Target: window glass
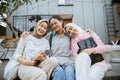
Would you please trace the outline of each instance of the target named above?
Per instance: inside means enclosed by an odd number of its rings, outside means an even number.
[[[73,0],[58,0],[58,5],[73,5]]]

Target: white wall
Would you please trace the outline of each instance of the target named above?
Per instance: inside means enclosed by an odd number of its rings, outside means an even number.
[[[46,14],[44,15],[60,14],[73,14],[73,22],[77,24],[83,28],[84,29],[90,28],[91,29],[97,33],[103,41],[105,43],[107,43],[106,30],[105,16],[104,5],[104,1],[102,0],[73,0],[73,6],[58,6],[58,0],[47,0],[43,1],[39,0],[40,1],[36,3],[32,2],[34,3],[31,5],[25,5],[20,8],[16,11],[14,15],[35,15],[37,14],[42,15]]]
[[[102,39],[104,43],[107,43],[106,32],[105,18],[106,19],[105,17],[104,4],[102,0],[80,0],[77,2],[76,0],[75,5],[73,11],[73,16],[74,14],[73,21],[74,22],[76,23],[85,29],[89,28],[96,32],[100,37]]]

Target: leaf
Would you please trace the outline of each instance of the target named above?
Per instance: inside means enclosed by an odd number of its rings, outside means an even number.
[[[7,13],[8,18],[10,15],[11,9],[8,7],[6,7],[6,9],[5,13]]]
[[[28,3],[31,4],[32,4],[32,1],[28,0]]]
[[[38,0],[35,0],[35,2],[38,2]]]
[[[17,0],[12,0],[12,3],[16,1]]]

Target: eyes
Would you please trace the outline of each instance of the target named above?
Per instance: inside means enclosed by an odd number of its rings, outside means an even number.
[[[51,19],[50,24],[51,27],[59,26],[61,22],[62,24],[62,21],[60,21],[57,19]]]
[[[46,23],[42,22],[44,23],[39,24],[39,28],[41,28],[45,30],[49,29],[48,28],[48,27],[47,23]]]
[[[74,27],[70,26],[71,27],[66,28],[67,34],[69,34],[69,35],[74,32],[78,32],[77,31]]]
[[[43,28],[47,30],[47,26],[42,24],[41,23],[40,27]]]
[[[56,22],[52,23],[51,22],[51,27],[52,27],[58,23]]]

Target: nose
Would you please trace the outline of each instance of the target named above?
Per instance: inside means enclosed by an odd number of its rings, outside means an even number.
[[[73,33],[75,31],[72,30],[69,32]]]
[[[41,30],[44,31],[45,31],[44,27],[42,27]]]
[[[53,29],[55,27],[55,23],[52,27]]]
[[[70,32],[70,35],[74,35],[74,31],[72,29]]]

